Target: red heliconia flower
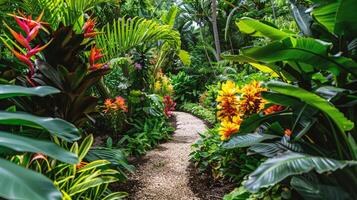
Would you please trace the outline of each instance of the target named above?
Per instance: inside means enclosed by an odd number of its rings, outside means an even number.
[[[82,29],[84,32],[84,37],[87,38],[92,38],[96,36],[99,33],[95,31],[95,29],[96,21],[90,18],[85,23]]]
[[[102,49],[98,49],[94,46],[95,47],[92,47],[89,58],[90,68],[90,70],[94,71],[102,68],[107,64],[104,63],[96,63],[96,61],[97,61],[104,57],[105,56],[101,53]]]
[[[32,86],[36,85],[30,80],[35,71],[34,66],[30,58],[43,50],[50,44],[52,40],[43,46],[41,47],[38,45],[34,48],[31,47],[30,42],[36,38],[38,34],[40,29],[42,29],[47,32],[47,30],[42,26],[48,23],[42,22],[41,21],[43,15],[43,11],[38,18],[34,21],[31,16],[26,16],[20,12],[21,16],[17,16],[12,14],[9,16],[13,16],[17,23],[24,32],[25,36],[21,33],[14,31],[11,27],[4,23],[5,27],[9,30],[11,34],[20,45],[21,46],[26,49],[26,53],[21,53],[10,46],[7,42],[3,40],[4,43],[19,60],[29,66],[30,71],[28,75],[27,79]]]
[[[168,117],[171,117],[172,115],[172,111],[176,110],[175,109],[176,104],[171,98],[169,95],[165,95],[167,96],[164,96],[163,102],[165,106],[164,110],[164,114]]]

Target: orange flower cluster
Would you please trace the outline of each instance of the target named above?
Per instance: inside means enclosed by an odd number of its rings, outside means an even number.
[[[264,109],[265,104],[265,100],[261,96],[261,92],[267,90],[264,88],[262,88],[259,82],[255,81],[245,86],[241,89],[238,88],[235,83],[231,81],[226,81],[228,82],[222,84],[222,87],[216,100],[218,104],[217,108],[220,110],[217,113],[217,118],[221,121],[221,125],[219,129],[219,134],[221,135],[221,139],[224,140],[229,139],[231,135],[237,133],[244,118],[248,117],[249,115],[257,113]]]
[[[104,103],[105,110],[103,111],[106,113],[110,111],[115,111],[122,110],[124,112],[128,112],[128,108],[127,106],[124,98],[120,96],[119,96],[114,99],[106,99]]]
[[[292,135],[292,131],[289,129],[285,129],[284,134],[287,136],[291,136]]]

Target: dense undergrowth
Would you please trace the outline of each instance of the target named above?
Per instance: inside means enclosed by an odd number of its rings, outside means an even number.
[[[235,184],[236,189],[222,198],[227,200],[250,199],[356,199],[357,173],[356,128],[357,24],[354,0],[305,0],[301,1],[265,0],[240,1],[192,0],[175,1],[137,0],[2,0],[0,4],[0,17],[2,21],[0,36],[0,176],[0,197],[7,199],[99,199],[104,200],[125,198],[128,194],[112,190],[111,183],[126,184],[127,175],[135,170],[127,158],[142,156],[161,142],[169,140],[174,130],[170,122],[174,108],[191,113],[207,121],[211,126],[194,146],[190,158],[198,171],[217,181],[228,181]]]

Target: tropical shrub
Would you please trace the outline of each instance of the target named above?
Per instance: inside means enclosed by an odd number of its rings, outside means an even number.
[[[194,102],[198,101],[199,96],[201,92],[195,89],[195,85],[201,80],[199,80],[181,71],[177,75],[173,75],[171,78],[173,86],[175,93],[174,99],[179,105],[184,103],[187,102]]]
[[[212,125],[216,123],[216,118],[215,111],[204,107],[199,104],[195,103],[186,103],[182,105],[181,104],[180,110],[191,113],[192,114],[202,119]]]
[[[257,167],[260,162],[259,156],[253,156],[249,157],[248,155],[244,154],[245,149],[234,149],[234,150],[222,148],[222,142],[220,141],[220,137],[218,133],[218,126],[202,134],[200,139],[192,147],[194,149],[190,155],[190,159],[201,172],[207,173],[216,180],[220,180],[225,179],[236,183],[240,183],[246,175],[253,171]]]
[[[135,120],[133,124],[133,128],[127,132],[125,134],[119,142],[117,146],[123,148],[124,152],[125,152],[129,155],[139,156],[145,154],[149,150],[153,148],[159,144],[159,142],[170,139],[171,135],[174,130],[174,128],[169,125],[165,118],[147,118],[143,121],[139,120]]]
[[[261,113],[253,115],[242,122],[239,133],[231,138],[224,146],[228,148],[236,148],[249,147],[248,152],[262,155],[268,158],[251,174],[243,185],[251,192],[257,192],[261,189],[269,187],[283,181],[289,182],[291,187],[306,199],[356,199],[355,184],[356,160],[355,141],[356,137],[355,120],[355,104],[351,103],[356,97],[354,83],[356,75],[355,70],[357,66],[353,43],[356,33],[355,29],[347,27],[355,27],[354,12],[351,7],[354,1],[336,1],[320,2],[307,14],[295,7],[294,14],[302,34],[307,37],[302,37],[295,34],[282,31],[261,22],[248,18],[241,19],[237,24],[241,31],[256,37],[265,37],[271,40],[263,46],[247,48],[241,51],[239,56],[229,57],[240,62],[248,62],[259,67],[263,67],[277,74],[283,82],[277,81],[268,82],[265,87],[270,90],[262,93],[262,97],[273,104],[283,106],[285,109],[271,109],[265,114]]]
[[[48,32],[44,25],[45,23],[40,21],[43,13],[34,21],[30,17],[26,18],[17,16],[14,17],[23,31],[28,34],[26,39],[7,25],[10,32],[22,48],[17,45],[13,45],[22,53],[24,47],[28,53],[22,54],[13,48],[7,43],[17,44],[8,38],[1,38],[18,59],[25,63],[29,68],[29,72],[25,78],[21,80],[23,85],[34,86],[45,85],[52,86],[61,90],[61,93],[47,99],[39,99],[34,98],[34,101],[20,101],[19,103],[26,111],[43,116],[50,116],[59,117],[77,125],[82,125],[88,120],[88,116],[92,115],[96,113],[97,98],[89,94],[89,89],[97,83],[110,70],[107,65],[98,62],[103,56],[100,50],[91,44],[92,39],[96,34],[94,27],[95,24],[90,18],[83,27],[84,33],[76,34],[72,26],[65,26],[61,25],[56,31],[51,32],[47,43],[41,47],[37,46],[33,48],[29,45],[38,35],[39,30],[43,29]],[[88,59],[83,59],[84,54],[86,53],[88,48],[91,48]],[[41,58],[37,56],[34,63],[32,58],[42,51]]]
[[[71,151],[77,155],[80,161],[78,165],[60,164],[48,170],[46,174],[52,179],[57,187],[62,193],[65,199],[121,199],[128,195],[123,192],[111,192],[108,187],[109,183],[123,181],[123,177],[122,172],[111,168],[111,162],[107,160],[99,160],[95,159],[90,162],[85,162],[86,157],[93,143],[93,136],[89,134],[78,146],[78,143],[74,143],[71,147]]]
[[[47,118],[35,116],[24,112],[16,112],[16,107],[10,107],[9,109],[0,111],[0,125],[1,123],[0,134],[1,140],[0,145],[2,158],[0,159],[1,177],[1,189],[0,196],[4,198],[13,199],[60,199],[62,195],[57,189],[51,180],[46,177],[27,168],[35,159],[36,154],[45,155],[68,164],[73,165],[78,163],[78,156],[64,149],[50,140],[72,142],[80,139],[80,132],[75,126],[61,119],[55,118]],[[0,85],[0,97],[1,101],[13,99],[17,97],[27,97],[35,95],[43,97],[43,96],[52,95],[61,92],[55,88],[44,86],[40,87],[28,88],[12,85]]]

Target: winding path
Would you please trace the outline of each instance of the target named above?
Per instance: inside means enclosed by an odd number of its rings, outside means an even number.
[[[138,184],[134,194],[130,194],[130,199],[141,200],[194,200],[198,199],[191,190],[188,185],[189,177],[187,170],[189,163],[189,155],[191,150],[191,146],[199,137],[199,133],[205,131],[206,127],[203,121],[189,114],[181,112],[174,112],[177,122],[177,129],[174,134],[172,140],[166,143],[159,145],[156,149],[149,152],[145,155],[143,159],[148,161],[141,165],[140,165],[131,179],[135,179]]]

